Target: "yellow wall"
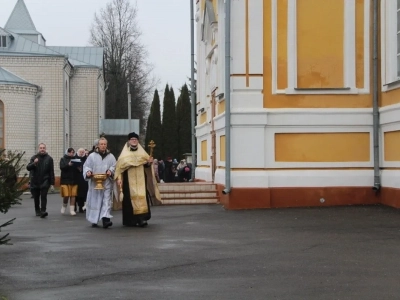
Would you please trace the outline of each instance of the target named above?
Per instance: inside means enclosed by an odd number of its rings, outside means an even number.
[[[326,0],[322,1],[308,0],[297,1],[297,83],[299,88],[344,88],[343,69],[344,54],[343,47],[344,17],[344,4],[343,0]],[[310,7],[315,12],[310,18]]]
[[[385,132],[384,135],[384,160],[387,161],[400,161],[400,131],[392,131],[390,132]]]
[[[220,161],[225,161],[225,136],[220,136]]]
[[[381,95],[381,106],[386,106],[394,104],[400,103],[400,89],[395,89],[387,92],[383,92]]]
[[[368,132],[357,133],[354,132],[350,133],[279,133],[275,134],[275,160],[281,162],[349,162],[370,161],[370,136]]]
[[[217,103],[217,114],[221,114],[221,113],[225,112],[225,100],[222,101]]]
[[[322,1],[308,0],[297,1],[298,73],[298,87],[344,87],[343,66],[344,0],[326,0]],[[372,98],[371,94],[349,95],[287,95],[283,94],[273,95],[271,81],[272,76],[271,55],[272,44],[271,35],[272,28],[271,19],[271,0],[264,0],[264,22],[263,26],[264,32],[263,46],[264,56],[264,108],[370,108],[372,104]],[[287,89],[287,61],[288,51],[287,38],[288,30],[287,26],[288,0],[277,0],[277,89]],[[364,33],[364,1],[356,0],[356,53],[355,57],[356,63],[356,88],[364,88],[364,43],[363,37]]]
[[[207,112],[203,112],[205,113],[201,113],[199,117],[199,122],[198,124],[200,125],[206,122],[207,120]]]
[[[364,0],[356,0],[356,86],[359,88],[364,88]]]
[[[203,140],[202,142],[201,140],[201,160],[203,161],[207,161],[208,157],[207,150],[207,140]]]

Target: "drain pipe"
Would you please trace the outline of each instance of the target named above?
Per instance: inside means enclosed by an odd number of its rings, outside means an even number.
[[[37,86],[37,92],[35,96],[35,113],[35,139],[34,152],[32,153],[36,153],[39,142],[39,107],[38,109],[39,103],[38,104],[40,96],[41,98],[42,92],[42,88],[41,86]]]
[[[222,192],[226,194],[230,193],[231,189],[231,151],[230,147],[231,133],[231,82],[231,67],[230,63],[231,61],[230,45],[231,31],[231,0],[225,0],[225,188]]]
[[[379,117],[378,94],[379,90],[378,89],[378,35],[378,0],[373,0],[373,139],[374,161],[374,182],[373,191],[379,191],[381,186],[380,174],[380,170],[379,147]]]
[[[190,7],[191,13],[190,11],[191,37],[191,142],[192,160],[191,181],[194,181],[195,179],[196,158],[196,145],[195,126],[196,116],[195,112],[196,108],[195,98],[196,90],[194,80],[194,51],[194,7],[193,0],[190,0]]]

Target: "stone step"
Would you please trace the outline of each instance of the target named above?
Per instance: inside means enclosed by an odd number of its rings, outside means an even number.
[[[217,191],[212,192],[196,191],[191,192],[191,191],[180,192],[176,191],[173,191],[169,192],[162,192],[161,194],[163,197],[163,199],[178,198],[213,198],[218,196],[217,193]]]
[[[163,204],[214,204],[219,203],[218,193],[216,185],[212,183],[193,183],[162,183],[158,185],[161,195]]]
[[[203,199],[199,198],[194,198],[192,199],[162,199],[162,204],[165,205],[177,205],[182,204],[180,205],[187,204],[218,204],[219,202],[219,200],[214,198],[207,198]]]
[[[160,192],[164,192],[177,191],[181,192],[184,191],[217,191],[216,185],[214,184],[208,183],[204,184],[192,183],[160,183],[162,184],[158,184],[158,185]]]

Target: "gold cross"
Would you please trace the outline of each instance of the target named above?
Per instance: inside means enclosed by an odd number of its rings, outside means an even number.
[[[153,150],[156,146],[156,145],[152,139],[149,143],[148,148],[149,146],[150,150],[149,156],[152,156],[153,154]]]

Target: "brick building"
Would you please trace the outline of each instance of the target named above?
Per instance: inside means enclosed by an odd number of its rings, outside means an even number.
[[[103,49],[96,47],[65,47],[47,46],[46,41],[42,34],[37,31],[23,0],[18,0],[4,28],[0,28],[0,148],[25,151],[27,159],[36,152],[38,142],[46,142],[48,152],[57,161],[64,153],[66,148],[72,147],[76,149],[80,147],[91,148],[94,139],[98,138],[100,129],[100,121],[104,118],[105,86],[103,70]],[[59,170],[56,166],[56,176]]]

